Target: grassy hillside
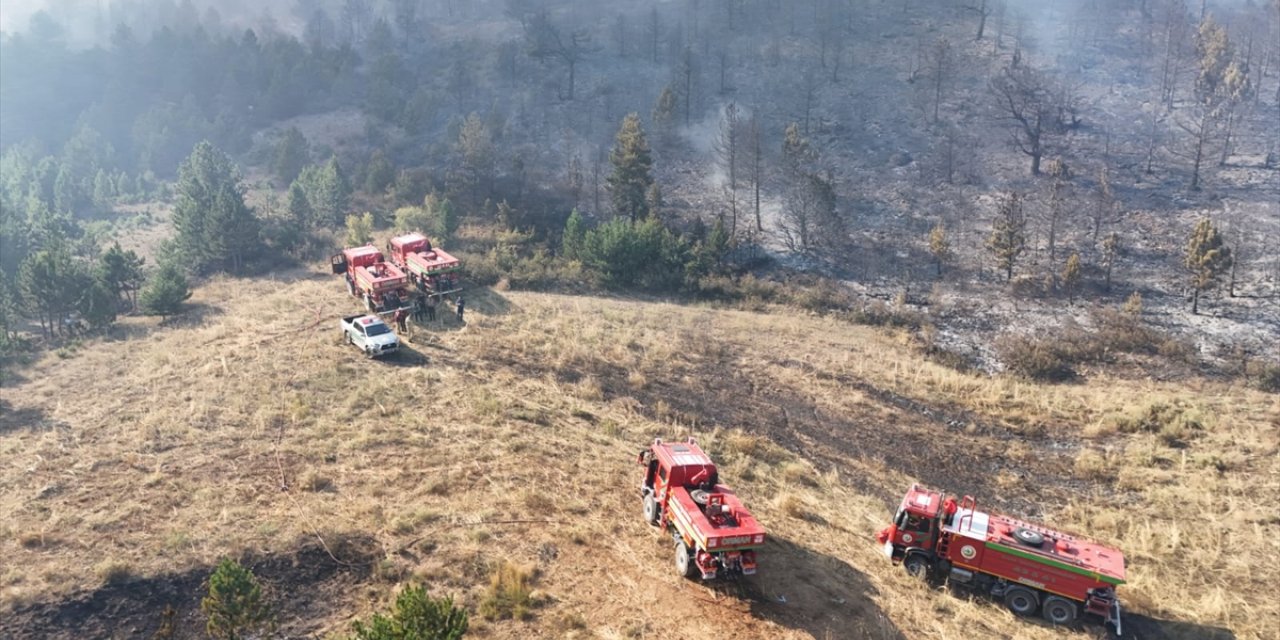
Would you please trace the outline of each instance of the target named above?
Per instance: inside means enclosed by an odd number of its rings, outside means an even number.
[[[470,295],[467,326],[450,320],[413,334],[408,352],[391,362],[368,361],[339,341],[335,318],[355,307],[329,275],[300,270],[272,277],[216,280],[196,291],[191,312],[161,327],[154,319],[129,318],[109,338],[74,353],[50,354],[0,394],[0,578],[0,636],[113,637],[155,631],[168,604],[180,629],[199,631],[200,582],[220,556],[240,556],[263,577],[289,635],[342,633],[351,619],[386,605],[399,582],[420,581],[479,610],[497,573],[522,574],[531,590],[523,619],[474,619],[475,637],[722,638],[1049,638],[1098,636],[1099,627],[1062,631],[1015,618],[994,602],[916,585],[883,558],[872,539],[911,480],[920,481],[1120,545],[1128,553],[1130,583],[1120,591],[1140,637],[1266,638],[1280,613],[1269,587],[1280,579],[1278,533],[1280,398],[1210,381],[1160,383],[1095,376],[1076,386],[1047,386],[962,374],[925,361],[903,337],[822,317],[682,306],[659,302],[484,291]],[[676,577],[668,541],[641,521],[634,455],[650,438],[696,435],[722,464],[723,474],[772,534],[757,577],[736,585],[708,587]]]

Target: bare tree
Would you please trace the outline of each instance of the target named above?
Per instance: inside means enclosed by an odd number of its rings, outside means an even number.
[[[819,248],[821,239],[832,240],[839,231],[834,188],[831,181],[817,174],[805,172],[791,186],[786,193],[781,219],[778,226],[789,249],[795,252],[808,254]]]
[[[1048,172],[1052,179],[1049,190],[1048,206],[1046,212],[1047,226],[1047,240],[1050,264],[1056,264],[1056,254],[1058,230],[1062,218],[1068,208],[1069,172],[1067,166],[1059,158],[1049,161]]]
[[[1114,210],[1115,200],[1107,167],[1103,166],[1099,172],[1098,184],[1096,192],[1096,201],[1093,208],[1091,217],[1092,221],[1092,240],[1097,243],[1101,227],[1104,221],[1110,221]]]
[[[953,72],[954,54],[950,41],[944,37],[939,37],[929,48],[926,52],[927,73],[929,77],[933,95],[932,122],[937,123],[944,89]]]
[[[1039,176],[1041,160],[1045,153],[1048,140],[1051,136],[1062,133],[1079,122],[1068,91],[1058,86],[1042,72],[1025,65],[1005,67],[989,84],[1004,119],[1011,121],[1014,126],[1011,137],[1013,145],[1020,151],[1031,158],[1031,173]]]
[[[756,110],[753,110],[747,124],[748,143],[750,147],[750,164],[747,178],[751,185],[753,197],[753,207],[757,233],[763,231],[761,215],[761,188],[764,177],[763,150],[761,142],[761,132]]]
[[[738,169],[742,152],[741,133],[741,119],[736,103],[730,102],[723,111],[717,136],[712,145],[720,167],[725,175],[724,189],[730,212],[730,237],[735,239],[737,232],[738,213],[737,206],[738,184]]]
[[[543,61],[550,59],[556,59],[566,66],[568,74],[568,93],[561,98],[573,101],[577,66],[589,53],[595,51],[590,36],[585,30],[579,29],[566,32],[552,22],[546,10],[534,14],[526,22],[525,35],[530,57]]]
[[[651,62],[657,65],[661,27],[660,17],[656,6],[652,7],[647,25],[646,36],[650,45]]]
[[[975,0],[964,5],[963,8],[967,11],[977,16],[979,22],[975,40],[979,41],[983,40],[987,19],[992,13],[992,3],[988,0]]]

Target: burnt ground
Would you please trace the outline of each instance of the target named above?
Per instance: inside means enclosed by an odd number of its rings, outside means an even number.
[[[121,577],[97,588],[67,595],[56,600],[21,604],[0,615],[0,637],[21,640],[31,639],[160,638],[204,637],[205,618],[200,611],[200,598],[208,591],[205,582],[214,567],[197,565],[180,572],[139,578]],[[295,550],[270,553],[247,553],[239,560],[258,577],[267,596],[285,621],[278,629],[282,637],[311,637],[320,627],[312,621],[325,619],[337,603],[350,600],[354,587],[368,580],[376,553],[375,541],[361,535],[326,535],[323,546],[314,536],[299,541]],[[170,636],[156,635],[166,623],[166,608],[172,608]]]

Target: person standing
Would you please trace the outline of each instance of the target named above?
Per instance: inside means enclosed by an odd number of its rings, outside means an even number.
[[[420,322],[424,320],[426,316],[426,298],[424,294],[419,293],[415,298],[414,309],[414,320]]]
[[[428,321],[435,322],[436,318],[436,308],[438,303],[435,294],[427,297],[426,306],[426,317]]]
[[[460,322],[464,322],[465,301],[462,296],[459,296],[457,300],[456,307],[456,312],[457,318]]]
[[[394,317],[394,321],[398,330],[402,333],[407,332],[406,322],[408,314],[407,309],[401,308],[396,310]]]

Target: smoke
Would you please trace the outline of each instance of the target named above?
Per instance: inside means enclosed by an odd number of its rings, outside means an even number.
[[[299,33],[302,25],[295,9],[311,7],[322,3],[297,0],[0,0],[0,32],[11,35],[29,32],[35,15],[41,12],[59,28],[61,41],[74,49],[107,44],[117,24],[126,24],[137,36],[145,38],[150,32],[166,26],[181,28],[202,25],[207,29],[270,29]]]

